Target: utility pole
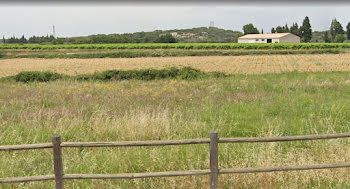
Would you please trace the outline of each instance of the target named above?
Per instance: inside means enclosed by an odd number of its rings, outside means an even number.
[[[56,38],[55,29],[55,25],[53,25],[53,37]]]

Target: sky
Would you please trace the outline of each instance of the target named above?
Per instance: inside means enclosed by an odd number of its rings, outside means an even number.
[[[74,4],[60,5],[48,4],[44,5],[36,4],[29,5],[15,4],[8,5],[4,4],[0,4],[0,36],[10,37],[14,35],[18,37],[25,35],[25,37],[52,34],[52,26],[55,25],[56,37],[84,36],[94,34],[129,33],[134,32],[173,29],[178,29],[198,27],[209,27],[210,21],[214,21],[214,26],[220,28],[241,31],[243,26],[248,23],[253,23],[259,30],[263,29],[265,33],[270,32],[272,27],[288,24],[290,26],[293,22],[297,22],[300,26],[305,16],[309,16],[313,31],[322,31],[328,29],[333,18],[337,18],[345,28],[350,19],[350,4],[336,4],[331,5],[325,4],[314,5],[282,4],[284,5],[256,4],[243,5],[237,4],[225,4],[223,3],[216,5],[212,3],[203,5],[189,4],[180,5],[176,4],[153,5],[125,4],[86,4],[82,5]]]

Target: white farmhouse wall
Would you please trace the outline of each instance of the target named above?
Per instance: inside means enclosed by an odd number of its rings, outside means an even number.
[[[243,36],[242,38],[238,38],[238,43],[267,43],[267,39],[271,39],[271,43],[299,43],[301,38],[293,34],[288,33],[290,34],[283,33],[283,34],[257,34],[249,35],[253,37],[251,37]]]
[[[277,39],[272,39],[272,43],[280,43],[280,39],[276,38]]]
[[[255,43],[255,39],[238,39],[238,43]]]

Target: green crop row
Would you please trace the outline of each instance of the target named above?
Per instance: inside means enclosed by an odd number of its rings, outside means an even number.
[[[0,49],[19,49],[42,50],[65,49],[171,49],[169,48],[178,49],[319,49],[346,48],[350,48],[350,43],[285,43],[263,44],[255,44],[227,43],[122,43],[124,44],[118,43],[120,44],[64,44],[60,45],[38,44],[1,44]]]
[[[103,52],[81,53],[72,54],[60,53],[49,53],[51,54],[44,53],[40,53],[21,55],[11,55],[3,56],[3,58],[59,58],[121,58],[125,58],[148,57],[167,57],[190,56],[230,56],[253,55],[261,55],[284,54],[336,54],[345,53],[345,50],[341,49],[306,49],[292,50],[288,49],[284,50],[237,50],[195,50],[173,49],[164,49],[155,51],[153,50],[146,50],[133,49],[131,50],[121,50],[113,52]]]

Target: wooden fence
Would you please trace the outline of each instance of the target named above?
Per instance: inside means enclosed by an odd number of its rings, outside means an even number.
[[[320,169],[341,168],[350,167],[350,163],[345,163],[322,165],[289,166],[285,167],[253,168],[248,168],[238,169],[234,168],[228,169],[219,169],[218,162],[218,143],[251,143],[293,141],[328,139],[332,139],[350,137],[350,133],[335,134],[296,136],[272,137],[259,138],[261,137],[247,138],[218,138],[218,133],[215,131],[211,131],[209,139],[195,139],[179,140],[157,141],[142,141],[108,142],[65,142],[61,143],[61,137],[55,134],[52,138],[52,143],[16,145],[6,145],[0,146],[0,151],[26,150],[35,149],[53,148],[54,170],[54,175],[35,176],[25,177],[0,178],[0,183],[12,183],[38,181],[55,180],[56,189],[64,189],[64,180],[69,179],[134,179],[139,178],[162,177],[188,176],[199,175],[210,175],[210,189],[218,189],[218,179],[219,174],[229,174],[248,173],[269,172],[282,171],[303,170]],[[210,162],[209,169],[201,170],[174,171],[164,172],[140,173],[114,174],[64,174],[63,170],[62,155],[61,148],[76,147],[120,147],[143,146],[154,146],[177,145],[187,145],[189,144],[209,144],[210,148]]]

